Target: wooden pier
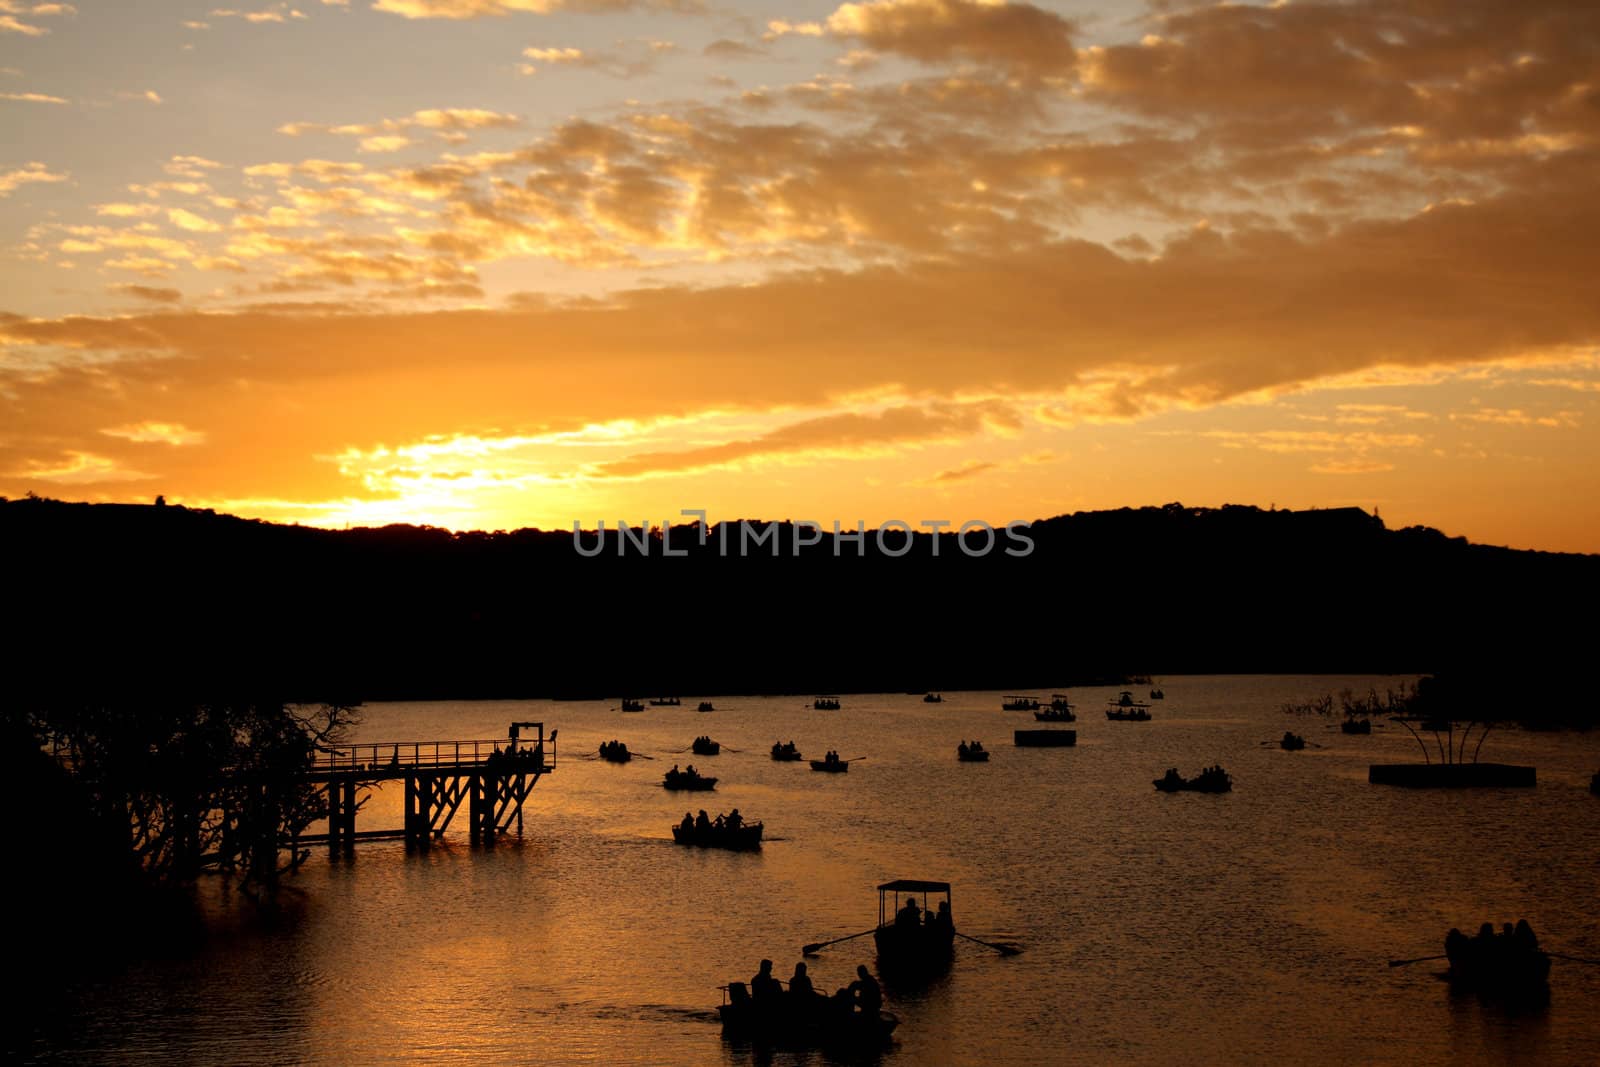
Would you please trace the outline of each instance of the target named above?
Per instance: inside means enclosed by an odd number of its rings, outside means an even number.
[[[463,802],[467,802],[470,839],[489,842],[513,829],[522,833],[524,803],[541,776],[554,770],[556,763],[555,729],[546,737],[542,723],[513,722],[507,739],[369,743],[342,747],[320,754],[307,772],[307,779],[326,788],[328,832],[300,836],[296,843],[327,842],[331,852],[349,852],[358,839],[403,837],[409,847],[425,849],[445,833]],[[404,824],[398,828],[356,830],[361,791],[392,780],[404,782]]]

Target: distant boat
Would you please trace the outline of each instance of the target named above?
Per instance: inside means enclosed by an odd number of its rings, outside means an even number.
[[[1151,688],[1149,695],[1150,699],[1155,700],[1160,700],[1164,699],[1164,691],[1159,688]]]
[[[697,710],[699,712],[711,712],[716,710],[712,702],[708,701],[703,701],[699,703]]]
[[[674,842],[680,845],[741,850],[756,849],[760,847],[764,827],[761,822],[739,824],[736,828],[725,824],[712,824],[702,827],[691,824],[687,826],[681,823],[674,825],[672,831]]]
[[[645,708],[641,701],[625,698],[621,702],[621,710],[624,712],[642,712]]]
[[[664,774],[664,787],[669,790],[707,791],[714,790],[718,778],[702,776],[691,767],[686,771],[670,770]]]
[[[1280,747],[1286,751],[1298,751],[1304,749],[1307,743],[1303,736],[1286,731],[1279,742]]]
[[[1590,792],[1595,795],[1600,796],[1600,771],[1592,776],[1590,783]]]
[[[1151,717],[1148,704],[1134,701],[1131,691],[1122,691],[1118,698],[1109,701],[1110,706],[1106,713],[1108,720],[1117,721],[1150,721]]]
[[[720,753],[720,743],[706,736],[701,736],[694,740],[691,747],[694,754],[703,756],[710,755],[716,755]]]
[[[812,770],[830,773],[846,773],[849,769],[849,762],[840,759],[834,754],[830,753],[827,758],[820,760],[810,760],[809,762]]]
[[[802,759],[802,755],[793,742],[783,743],[775,742],[771,749],[771,758],[776,761],[798,761]]]
[[[1076,716],[1073,710],[1073,706],[1066,694],[1053,694],[1049,706],[1043,710],[1036,710],[1034,714],[1037,721],[1048,722],[1071,722],[1076,721]]]
[[[1002,702],[1002,710],[1011,711],[1038,711],[1041,707],[1041,703],[1038,699],[1027,696],[1007,695]]]
[[[969,746],[964,740],[957,748],[958,760],[962,762],[985,762],[989,760],[990,753],[983,748],[980,741],[975,741]]]
[[[1453,986],[1473,990],[1486,995],[1511,998],[1542,997],[1548,994],[1547,982],[1552,958],[1539,947],[1531,929],[1522,922],[1512,933],[1495,932],[1489,923],[1474,938],[1453,929],[1445,939],[1445,954],[1451,965],[1446,976]]]
[[[929,692],[923,696],[923,703],[943,703],[943,695]]]
[[[599,747],[599,756],[608,762],[623,763],[630,761],[632,757],[625,743],[616,740],[602,743]]]
[[[1372,731],[1372,722],[1368,719],[1345,718],[1341,723],[1340,729],[1344,734],[1355,735],[1370,735]]]
[[[837,697],[819,696],[813,701],[813,708],[816,710],[840,710],[841,706],[841,702]]]
[[[680,706],[681,702],[680,698],[676,697],[667,697],[663,698],[653,698],[650,702],[652,706]]]
[[[1184,779],[1175,768],[1169,769],[1163,778],[1154,780],[1153,784],[1158,791],[1166,792],[1191,791],[1206,793],[1217,793],[1230,792],[1232,788],[1231,777],[1219,766],[1207,768],[1192,779]]]

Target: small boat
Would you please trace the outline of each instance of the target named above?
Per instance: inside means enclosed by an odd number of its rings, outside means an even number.
[[[849,762],[839,759],[836,754],[830,752],[825,759],[809,761],[812,770],[830,773],[844,773],[849,771]]]
[[[975,741],[968,745],[964,740],[958,747],[957,752],[958,760],[962,762],[985,762],[989,760],[990,753],[983,748],[980,741]]]
[[[842,704],[837,697],[819,696],[814,701],[812,706],[814,710],[840,710]]]
[[[850,1000],[816,994],[798,999],[786,993],[769,1003],[760,1003],[753,999],[745,982],[735,981],[725,986],[725,1000],[718,1010],[725,1036],[752,1042],[757,1045],[825,1048],[853,1052],[875,1049],[888,1042],[900,1019],[893,1013],[880,1009],[874,1017],[856,1012]]]
[[[942,703],[943,699],[942,694],[930,693],[925,693],[922,699],[924,703]]]
[[[720,743],[707,736],[703,735],[693,741],[691,747],[693,753],[702,756],[720,754]]]
[[[1596,796],[1600,796],[1600,772],[1596,772],[1592,777],[1590,783],[1590,792]]]
[[[950,883],[909,879],[900,879],[879,885],[879,921],[874,933],[880,972],[901,977],[926,976],[948,966],[953,956],[954,930],[950,907]],[[944,899],[936,912],[927,905],[929,894],[943,894]],[[922,902],[920,910],[915,901],[920,895]],[[920,914],[926,914],[928,922],[921,921]]]
[[[1048,722],[1074,722],[1077,718],[1070,704],[1064,704],[1058,708],[1053,701],[1052,706],[1047,709],[1034,712],[1035,721]]]
[[[1106,714],[1109,721],[1150,721],[1151,717],[1148,704],[1134,701],[1131,691],[1122,691],[1117,699],[1110,700]]]
[[[672,826],[673,839],[678,845],[736,850],[751,850],[760,848],[764,826],[762,822],[736,824],[731,826],[724,822],[698,826],[692,823],[686,826],[682,823]]]
[[[653,706],[671,706],[675,707],[681,705],[681,700],[677,697],[666,697],[664,698],[654,698],[649,702]]]
[[[1159,688],[1154,688],[1150,690],[1149,697],[1152,700],[1164,700],[1164,691]]]
[[[1548,994],[1547,981],[1551,964],[1551,957],[1540,948],[1531,928],[1524,919],[1513,929],[1506,923],[1503,932],[1495,933],[1492,924],[1484,923],[1476,936],[1469,937],[1457,929],[1450,930],[1445,939],[1445,955],[1451,965],[1446,975],[1453,987],[1468,989],[1487,995],[1510,998],[1541,997]]]
[[[1350,735],[1370,735],[1372,731],[1372,724],[1370,719],[1347,718],[1342,721],[1340,726],[1342,733]]]
[[[714,790],[718,778],[699,775],[692,766],[682,772],[675,768],[666,772],[664,776],[664,788],[671,790],[708,791]]]
[[[1287,731],[1279,741],[1279,746],[1286,751],[1296,751],[1303,750],[1307,743],[1303,736]]]
[[[632,757],[625,743],[615,740],[602,743],[599,747],[599,757],[607,762],[622,763],[630,761]]]
[[[1039,711],[1042,705],[1038,699],[1026,696],[1008,695],[1003,698],[1002,705],[1002,710],[1011,711]]]
[[[709,701],[703,701],[699,703],[697,710],[699,712],[712,712],[716,710],[713,703]]]
[[[799,761],[803,756],[792,741],[785,743],[779,743],[775,742],[771,749],[771,758],[776,761]]]
[[[1230,792],[1232,788],[1232,778],[1219,766],[1212,766],[1205,769],[1192,779],[1184,779],[1175,768],[1170,768],[1162,778],[1153,780],[1153,784],[1158,791],[1167,792],[1190,791],[1206,793],[1219,793]]]
[[[621,702],[621,710],[624,712],[642,712],[645,708],[641,701],[625,698]]]

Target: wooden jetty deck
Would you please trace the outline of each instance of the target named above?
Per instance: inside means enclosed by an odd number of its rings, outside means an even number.
[[[489,841],[523,827],[523,806],[535,784],[556,767],[556,730],[545,736],[543,723],[512,723],[508,739],[386,742],[343,746],[320,753],[305,772],[308,781],[325,786],[328,832],[300,835],[295,843],[327,843],[331,851],[350,851],[358,839],[403,837],[410,846],[426,849],[446,832],[463,801],[467,801],[470,840]],[[356,830],[361,790],[390,781],[405,783],[404,824],[398,828]]]

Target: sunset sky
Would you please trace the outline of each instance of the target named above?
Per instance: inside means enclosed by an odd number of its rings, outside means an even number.
[[[0,0],[0,495],[176,503],[322,526],[400,521],[484,529],[672,519],[689,507],[723,518],[1003,521],[1143,503],[1377,507],[1391,527],[1421,523],[1492,544],[1600,552],[1600,4],[1463,0],[1225,4],[871,0],[861,3],[586,0]]]

